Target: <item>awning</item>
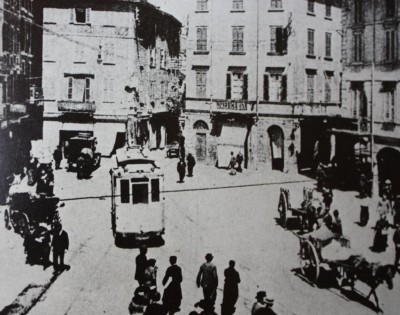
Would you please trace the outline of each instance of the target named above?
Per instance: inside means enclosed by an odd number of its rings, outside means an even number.
[[[93,124],[91,123],[71,123],[67,122],[69,123],[63,123],[61,127],[61,130],[66,131],[92,131],[93,133]]]
[[[234,126],[224,125],[222,128],[221,134],[218,140],[217,154],[218,158],[218,163],[219,167],[225,167],[229,166],[231,156],[231,152],[233,152],[235,157],[240,152],[244,153],[244,145],[248,131],[246,126]]]

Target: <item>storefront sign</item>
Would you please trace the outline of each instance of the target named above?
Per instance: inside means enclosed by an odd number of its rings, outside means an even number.
[[[218,111],[219,110],[227,110],[246,111],[247,109],[247,103],[246,103],[242,101],[227,100],[225,101],[218,101],[216,102]]]

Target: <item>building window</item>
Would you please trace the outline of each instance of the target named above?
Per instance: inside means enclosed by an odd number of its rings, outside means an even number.
[[[314,39],[315,31],[312,29],[308,29],[308,52],[307,50],[308,55],[313,56],[314,56]]]
[[[367,102],[366,97],[364,91],[363,82],[351,82],[352,105],[353,117],[367,117],[368,113],[367,106]]]
[[[197,10],[200,11],[207,11],[208,5],[208,0],[197,0]]]
[[[150,66],[151,68],[155,68],[156,66],[156,49],[154,48],[150,50]]]
[[[396,1],[394,0],[386,0],[386,16],[387,18],[391,18],[395,17],[396,13]]]
[[[353,51],[354,55],[354,61],[357,62],[362,62],[363,58],[363,40],[362,33],[355,33],[354,36],[354,47]]]
[[[282,7],[282,0],[271,0],[271,8],[276,9],[281,9]]]
[[[395,117],[396,92],[396,82],[384,82],[382,83],[383,103],[384,112],[385,114],[384,119],[387,121],[394,121]]]
[[[362,1],[364,0],[354,0],[354,21],[357,25],[358,24],[363,22],[363,5]]]
[[[333,73],[327,73],[326,71],[325,76],[325,102],[327,103],[331,103],[332,101],[332,85]]]
[[[196,71],[196,97],[201,98],[205,98],[206,96],[206,87],[207,79],[206,81],[207,71],[203,70],[198,70],[200,71]]]
[[[307,73],[307,102],[309,103],[313,103],[315,99],[315,73]]]
[[[248,75],[243,73],[244,72],[233,72],[227,74],[226,95],[226,99],[239,100],[247,100],[248,98]]]
[[[111,64],[115,63],[115,56],[114,43],[110,42],[112,43],[105,43],[104,46],[104,63],[107,64],[107,63]]]
[[[308,12],[310,13],[314,13],[314,0],[308,0]]]
[[[207,27],[197,27],[197,51],[207,51]]]
[[[283,54],[287,53],[287,29],[279,26],[271,26],[270,29],[270,52],[272,53],[279,54]]]
[[[332,13],[332,9],[331,0],[326,0],[325,5],[325,16],[327,17],[331,17]]]
[[[84,48],[82,44],[78,43],[76,43],[75,46],[75,53],[74,62],[84,62]]]
[[[325,56],[329,58],[333,57],[332,56],[331,54],[332,42],[332,34],[330,33],[325,33]]]
[[[278,71],[275,73],[264,74],[264,80],[263,97],[265,101],[277,102],[286,101],[286,97],[287,81],[286,76],[281,72]]]
[[[85,86],[84,101],[88,102],[89,100],[90,102],[90,96],[91,98],[90,91],[90,78],[86,78],[85,81]]]
[[[109,77],[105,76],[107,77],[104,77],[103,88],[104,95],[103,96],[103,101],[106,102],[113,102],[114,100],[114,78]]]
[[[160,68],[162,69],[166,69],[167,67],[167,57],[166,50],[162,49],[160,51]]]
[[[73,79],[74,78],[70,77],[68,79],[68,92],[67,96],[68,100],[71,100],[73,96]]]
[[[386,43],[385,60],[388,61],[394,61],[396,58],[397,52],[397,48],[396,31],[394,30],[389,30],[387,31],[386,32]]]
[[[76,9],[71,9],[71,23],[87,24],[90,23],[90,17],[91,9],[89,8],[74,8]]]
[[[243,10],[243,0],[233,0],[233,10]]]
[[[244,31],[244,27],[233,27],[232,30],[233,37],[232,44],[232,52],[242,52],[244,51],[243,44]]]

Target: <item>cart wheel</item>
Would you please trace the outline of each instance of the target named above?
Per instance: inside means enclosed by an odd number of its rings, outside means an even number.
[[[29,232],[29,220],[26,214],[23,214],[19,215],[16,221],[16,226],[18,227],[16,232],[22,236],[20,237],[25,237]]]
[[[287,216],[288,206],[287,199],[285,195],[282,190],[281,191],[278,207],[279,216],[281,225],[285,228],[286,228],[287,220]]]
[[[299,252],[300,260],[300,265],[301,271],[304,276],[308,276],[313,283],[317,284],[319,276],[320,270],[320,262],[315,246],[308,240],[304,240],[300,239],[300,254]]]
[[[9,230],[11,229],[10,220],[9,211],[6,209],[4,213],[5,227],[5,228]]]

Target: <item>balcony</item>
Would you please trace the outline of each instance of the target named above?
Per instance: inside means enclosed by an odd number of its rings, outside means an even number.
[[[69,100],[67,101],[58,101],[57,103],[58,107],[58,111],[62,112],[63,113],[80,114],[84,114],[93,115],[94,114],[96,110],[96,106],[94,101],[92,102],[87,102],[73,101]]]

